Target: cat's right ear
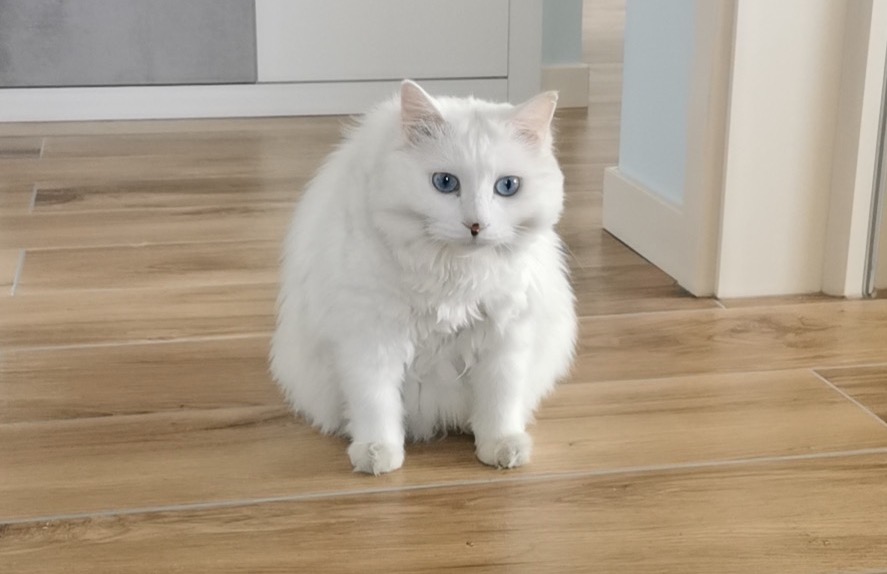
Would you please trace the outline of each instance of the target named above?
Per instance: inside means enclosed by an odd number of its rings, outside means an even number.
[[[432,97],[417,84],[410,80],[404,80],[401,85],[400,96],[402,129],[405,137],[409,142],[414,143],[433,136],[443,126],[444,120]]]

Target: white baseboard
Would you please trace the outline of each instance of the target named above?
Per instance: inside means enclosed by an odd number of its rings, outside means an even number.
[[[711,287],[697,277],[695,264],[686,247],[687,219],[680,209],[644,187],[639,183],[628,178],[616,166],[605,170],[603,193],[603,228],[676,280],[681,286],[697,296],[711,295]]]
[[[587,64],[580,63],[578,64],[544,66],[542,70],[542,91],[555,90],[559,92],[558,108],[587,108],[589,97],[589,68]]]
[[[351,114],[364,112],[371,106],[396,92],[399,81],[367,81],[363,82],[282,83],[222,85],[53,88],[22,88],[0,89],[0,122],[205,118]],[[429,80],[421,82],[431,93],[454,95],[473,95],[502,102],[508,98],[508,80],[504,78],[482,79]]]

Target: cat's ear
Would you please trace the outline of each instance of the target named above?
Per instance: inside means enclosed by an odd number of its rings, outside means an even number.
[[[400,95],[401,113],[403,132],[407,140],[414,143],[420,139],[433,136],[440,128],[444,122],[443,118],[432,97],[417,84],[410,80],[404,80],[401,85]]]
[[[554,91],[549,91],[540,94],[517,106],[511,119],[511,123],[516,129],[520,137],[529,143],[537,145],[547,140],[551,130],[551,123],[558,100],[558,93]]]

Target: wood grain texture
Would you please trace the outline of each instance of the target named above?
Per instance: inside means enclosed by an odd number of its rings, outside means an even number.
[[[819,303],[840,300],[821,293],[815,293],[813,294],[805,294],[784,296],[764,297],[729,299],[722,299],[721,303],[727,308],[764,307],[784,305],[795,305],[805,303]]]
[[[346,118],[291,118],[0,125],[0,147],[23,149],[0,157],[0,290],[8,287],[23,249],[26,254],[16,295],[0,294],[0,572],[275,572],[472,570],[477,572],[780,573],[886,573],[887,425],[866,409],[885,416],[885,348],[887,300],[851,302],[815,297],[718,302],[688,297],[670,278],[601,229],[602,170],[618,161],[624,0],[585,0],[585,50],[592,80],[589,109],[558,111],[558,154],[565,172],[566,204],[561,224],[582,319],[579,354],[571,378],[544,402],[531,432],[536,446],[530,465],[510,472],[491,470],[474,460],[472,438],[460,435],[408,447],[405,468],[378,478],[352,474],[343,439],[321,436],[291,414],[268,374],[266,359],[276,296],[276,255],[298,193],[336,142]]]
[[[190,208],[211,205],[233,207],[237,206],[278,205],[285,209],[292,208],[307,179],[304,175],[278,179],[265,179],[260,177],[175,179],[169,180],[124,180],[112,183],[42,186],[36,190],[34,211],[38,213],[53,212],[89,211]]]
[[[588,317],[581,321],[580,354],[591,361],[590,367],[594,377],[601,380],[644,378],[683,374],[835,366],[887,362],[887,346],[883,345],[884,329],[887,324],[887,300],[841,301],[760,308],[720,309],[624,316]]]
[[[0,541],[0,555],[9,574],[69,572],[143,573],[176,571],[229,573],[366,571],[415,573],[443,570],[489,572],[630,572],[638,574],[691,574],[769,572],[800,574],[827,572],[875,572],[887,568],[887,522],[872,518],[887,514],[887,455],[655,472],[458,486],[202,510],[191,510],[7,526]]]
[[[887,423],[887,365],[879,365],[833,369],[823,369],[817,372],[840,389],[848,394]]]
[[[807,454],[887,446],[887,430],[807,371],[649,381],[565,385],[541,410],[538,423],[532,430],[537,450],[531,465],[512,472],[494,471],[475,461],[470,437],[454,437],[408,447],[405,467],[396,473],[375,478],[351,473],[343,440],[320,436],[301,421],[294,420],[280,399],[270,399],[272,386],[266,376],[248,368],[240,381],[219,374],[218,394],[206,383],[209,372],[190,378],[193,367],[177,371],[160,367],[155,373],[167,379],[157,390],[188,387],[173,395],[193,406],[179,410],[157,400],[145,400],[140,407],[164,409],[153,414],[45,421],[0,425],[0,459],[17,461],[0,482],[0,520],[32,516],[260,498],[436,484],[462,480],[491,480],[593,470],[609,470],[766,456]],[[62,399],[84,386],[83,395],[101,395],[98,385],[115,395],[111,408],[124,413],[139,408],[137,387],[143,385],[143,393],[154,392],[148,366],[128,372],[119,392],[114,390],[115,377],[89,381],[95,370],[71,371],[72,378],[56,381]],[[13,401],[31,409],[31,419],[45,416],[23,397],[38,396],[46,383],[32,391],[29,378],[41,380],[40,365],[31,363],[38,373],[20,378],[20,384],[4,385]],[[225,396],[235,403],[266,397],[270,404],[252,407],[220,408]]]
[[[0,297],[11,295],[12,286],[15,280],[18,271],[22,252],[16,249],[0,249]]]
[[[6,137],[0,137],[0,159],[10,158],[33,157],[39,159],[42,145],[43,139],[38,137],[19,137],[10,136]]]
[[[135,341],[266,333],[270,333],[274,324],[274,307],[277,291],[276,285],[249,285],[148,290],[86,291],[60,295],[46,294],[0,299],[0,346],[7,348],[105,344]]]
[[[281,404],[281,395],[268,378],[267,356],[270,342],[268,336],[240,337],[216,340],[176,341],[165,343],[129,344],[113,347],[52,348],[40,351],[7,350],[0,357],[0,423],[13,423],[117,416],[174,411],[202,410]]]
[[[0,185],[0,215],[22,214],[27,213],[30,209],[34,194],[33,186],[29,185],[7,186]]]
[[[194,243],[71,249],[37,250],[27,252],[27,263],[19,282],[18,292],[22,294],[57,292],[69,290],[167,288],[236,285],[263,283],[276,285],[280,243],[268,241],[243,241],[230,243]]]
[[[272,205],[222,207],[209,205],[204,207],[180,208],[165,210],[152,210],[31,214],[27,216],[0,216],[0,248],[37,248],[136,245],[153,243],[218,242],[253,240],[266,240],[281,241],[292,212],[288,207]]]

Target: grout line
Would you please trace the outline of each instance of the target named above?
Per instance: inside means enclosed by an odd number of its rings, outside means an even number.
[[[264,338],[270,338],[271,332],[263,332],[243,333],[224,335],[216,335],[170,338],[171,339],[136,339],[120,341],[111,341],[92,343],[33,346],[9,346],[4,350],[19,352],[39,352],[82,349],[122,347],[145,345],[155,345],[204,342]]]
[[[29,214],[34,212],[36,205],[37,196],[38,192],[38,185],[35,183],[32,188],[32,192],[29,204],[28,212]]]
[[[814,370],[811,369],[812,374],[826,385],[862,410],[877,421],[882,426],[887,427],[887,421],[884,420],[856,399],[824,377]]]
[[[613,476],[689,470],[727,468],[746,465],[829,459],[882,454],[887,454],[887,447],[805,454],[755,457],[728,460],[626,467],[585,471],[542,473],[536,475],[454,481],[395,487],[383,487],[244,499],[171,505],[38,516],[25,518],[5,519],[0,518],[0,527],[4,526],[117,517],[173,512],[184,512],[254,506],[265,504],[304,502],[337,498],[433,490],[448,488],[508,484],[520,484]]]
[[[15,296],[22,272],[25,260],[26,254],[26,249],[20,249],[18,261],[12,284],[10,294],[10,296]]]

